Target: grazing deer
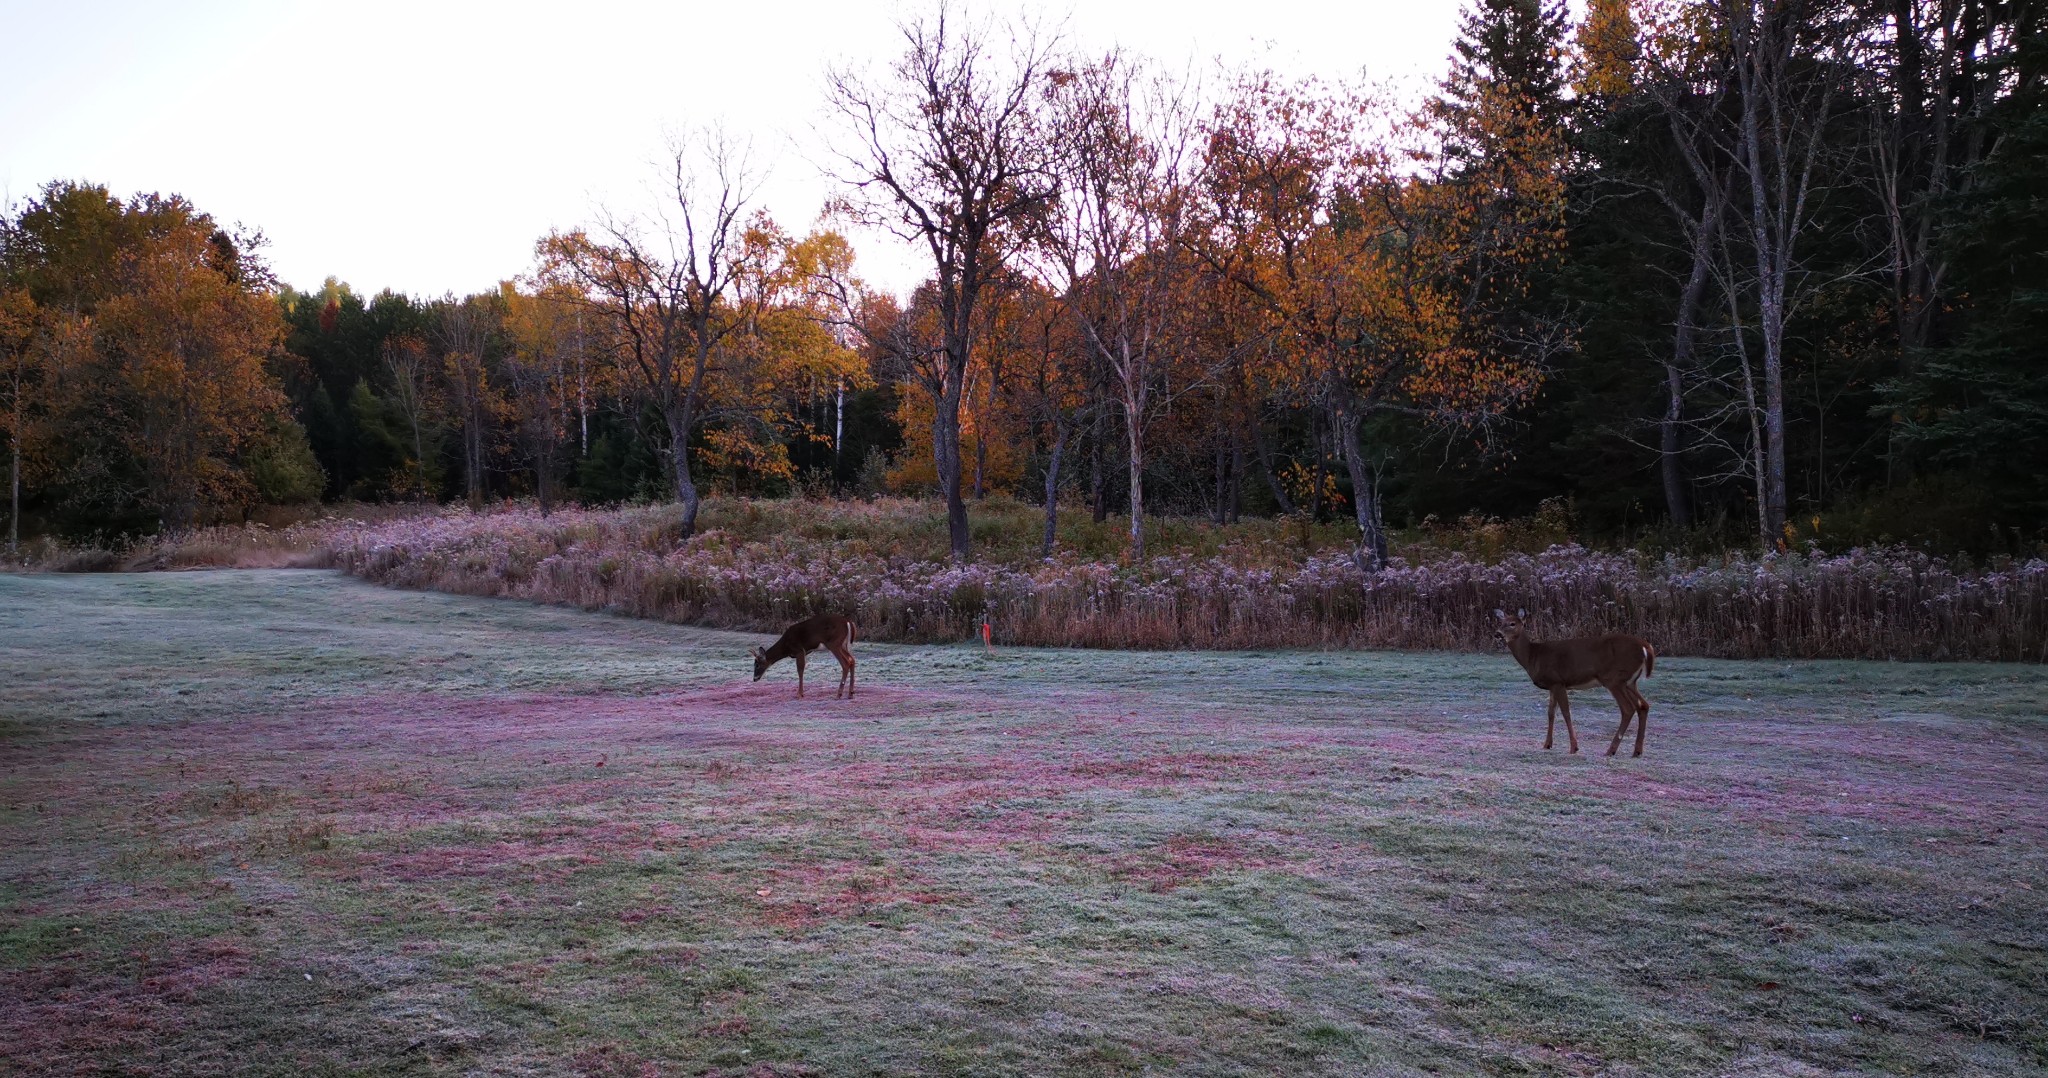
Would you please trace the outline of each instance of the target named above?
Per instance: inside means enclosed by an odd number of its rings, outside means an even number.
[[[754,648],[754,681],[758,682],[772,665],[784,658],[793,656],[798,674],[798,697],[804,696],[804,673],[807,654],[822,646],[832,653],[841,666],[840,688],[849,700],[853,696],[855,663],[851,648],[855,634],[855,624],[849,619],[840,615],[820,614],[794,624],[769,648]]]
[[[1637,727],[1633,756],[1642,756],[1649,704],[1637,687],[1638,679],[1653,673],[1655,650],[1646,640],[1623,634],[1545,642],[1530,641],[1525,631],[1526,609],[1511,618],[1498,609],[1494,612],[1500,623],[1496,633],[1536,686],[1549,692],[1550,699],[1544,749],[1552,748],[1557,713],[1562,710],[1572,754],[1579,751],[1570,713],[1569,690],[1589,688],[1596,684],[1607,687],[1621,709],[1621,720],[1606,755],[1614,756],[1633,718]]]

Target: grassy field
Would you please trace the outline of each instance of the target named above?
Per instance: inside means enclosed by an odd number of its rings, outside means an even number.
[[[840,1075],[887,1074],[2041,1074],[2048,1055],[2048,670],[2033,666],[1659,661],[1646,757],[1600,757],[1616,717],[1602,694],[1580,694],[1582,756],[1541,751],[1543,701],[1504,655],[1372,653],[1130,653],[862,645],[859,700],[797,699],[787,664],[751,685],[745,636],[503,601],[388,590],[325,572],[249,571],[94,577],[0,575],[0,1070],[28,1074],[390,1073]]]

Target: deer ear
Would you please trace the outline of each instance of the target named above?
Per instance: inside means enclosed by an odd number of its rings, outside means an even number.
[[[1493,612],[1497,620],[1505,621],[1507,616],[1503,610],[1499,608],[1495,608]]]
[[[764,649],[758,646],[751,650],[751,656],[758,660],[764,656]]]
[[[1517,617],[1518,620],[1527,620],[1528,614],[1525,608],[1518,608]]]

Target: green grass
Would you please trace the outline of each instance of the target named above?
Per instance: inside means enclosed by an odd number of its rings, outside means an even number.
[[[1597,694],[1579,694],[1581,756],[1540,750],[1543,700],[1504,656],[1388,653],[1124,653],[860,644],[860,699],[832,701],[830,663],[812,665],[813,696],[797,702],[787,664],[749,684],[748,637],[509,602],[379,589],[333,573],[261,571],[98,577],[0,576],[0,1073],[1130,1074],[2036,1074],[2048,1065],[2047,671],[2032,666],[1659,661],[1647,757],[1602,758],[1615,715]]]

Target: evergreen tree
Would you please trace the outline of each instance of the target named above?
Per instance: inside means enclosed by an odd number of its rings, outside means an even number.
[[[1547,126],[1563,124],[1567,112],[1565,53],[1568,23],[1563,0],[1472,0],[1463,13],[1450,60],[1450,69],[1429,109],[1447,136],[1446,148],[1456,157],[1482,156],[1489,141],[1489,112],[1501,102]]]
[[[1995,524],[2036,530],[2048,522],[2048,213],[2043,212],[2042,176],[2048,173],[2048,91],[2040,74],[2048,59],[2048,37],[2024,39],[2015,56],[2017,92],[2001,104],[1992,121],[1999,134],[1995,148],[1975,170],[1969,196],[1951,204],[1947,243],[1956,283],[1970,301],[1955,345],[1934,350],[1908,375],[1886,385],[1883,409],[1897,417],[1897,442],[1921,464],[1946,476],[1938,488],[1966,500],[1972,490],[1989,496],[1980,502],[1994,507]]]

